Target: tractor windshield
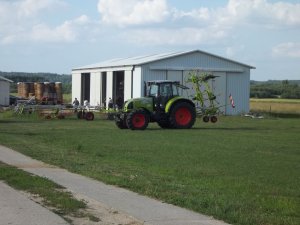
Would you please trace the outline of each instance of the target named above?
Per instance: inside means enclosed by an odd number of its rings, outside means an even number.
[[[167,82],[165,83],[154,83],[150,84],[150,85],[147,92],[148,92],[148,96],[156,97],[160,96],[165,97],[179,96],[178,85],[177,83]]]

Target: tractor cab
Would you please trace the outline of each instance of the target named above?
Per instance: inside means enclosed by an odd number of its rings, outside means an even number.
[[[180,84],[179,81],[160,80],[158,81],[151,81],[147,82],[147,97],[151,97],[153,98],[154,106],[156,109],[164,109],[169,100],[170,100],[175,97],[179,96],[179,88],[188,89],[188,88]]]

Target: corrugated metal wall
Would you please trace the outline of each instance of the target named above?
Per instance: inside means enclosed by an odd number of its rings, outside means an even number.
[[[238,73],[227,73],[227,83],[226,81],[227,90],[226,95],[227,99],[226,114],[229,115],[238,115],[240,114],[249,112],[249,107],[250,85],[250,72],[249,70],[242,73],[244,74]],[[236,108],[232,108],[232,107],[229,100],[229,95],[231,94],[234,100]]]
[[[224,70],[222,69],[233,70],[244,70],[242,69],[246,68],[239,64],[220,58],[198,52],[193,53],[179,56],[173,58],[161,60],[147,65],[151,66],[149,67],[163,67],[165,68],[174,67],[180,68],[180,67],[184,68],[197,69],[195,68],[206,70],[214,69],[216,71],[219,69]]]

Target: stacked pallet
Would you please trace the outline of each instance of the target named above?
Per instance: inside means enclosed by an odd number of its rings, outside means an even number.
[[[19,97],[28,99],[34,96],[37,101],[51,103],[55,104],[59,104],[63,103],[62,87],[62,83],[60,82],[34,82],[36,83],[30,82],[19,82],[18,85],[18,95]]]

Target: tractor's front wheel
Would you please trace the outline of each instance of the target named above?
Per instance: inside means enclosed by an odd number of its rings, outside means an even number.
[[[136,110],[130,113],[129,112],[127,119],[126,118],[127,127],[132,130],[143,130],[147,128],[149,121],[149,117],[148,113],[143,110]]]
[[[170,123],[172,128],[185,129],[191,128],[194,124],[196,119],[196,112],[195,107],[194,107],[190,104],[186,102],[178,102],[172,109],[170,115]]]

